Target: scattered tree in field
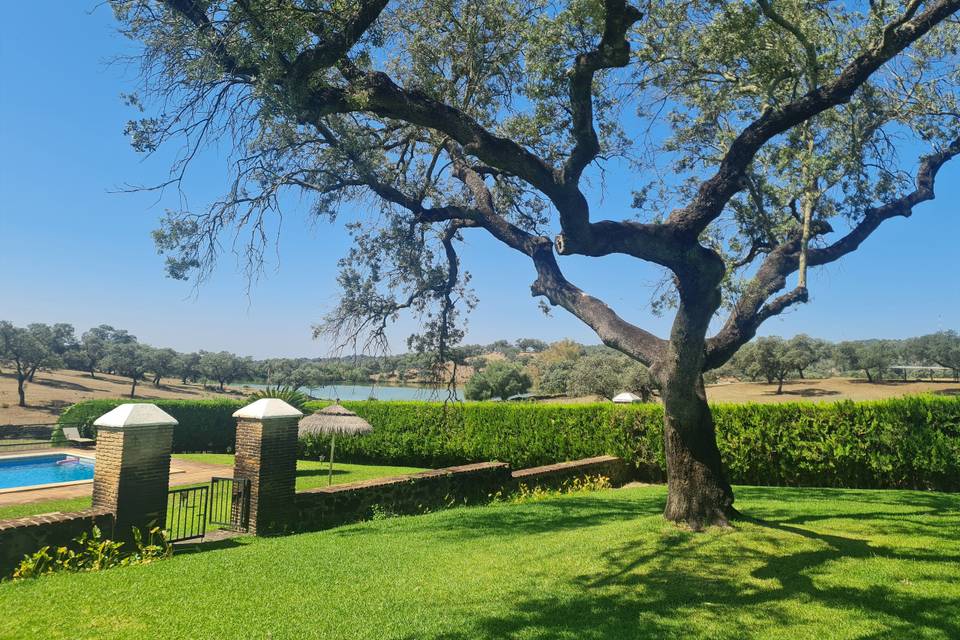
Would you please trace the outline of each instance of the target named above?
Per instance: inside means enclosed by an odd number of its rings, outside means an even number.
[[[176,369],[176,365],[178,357],[177,352],[169,348],[159,348],[147,347],[146,358],[147,371],[151,373],[153,380],[153,385],[158,388],[162,378],[172,374]]]
[[[835,348],[835,358],[839,366],[848,371],[862,371],[866,376],[869,382],[883,381],[888,369],[900,359],[900,349],[898,344],[893,341],[883,340],[865,340],[867,341],[845,342],[839,343]]]
[[[217,382],[220,391],[224,391],[225,385],[244,376],[246,372],[246,361],[231,353],[222,350],[221,352],[201,352],[199,366],[201,373],[208,378]]]
[[[135,342],[123,341],[125,342],[113,342],[107,345],[101,367],[119,376],[130,378],[131,382],[130,397],[134,399],[137,385],[150,368],[149,360],[153,349]]]
[[[567,391],[568,395],[577,396],[597,395],[609,399],[624,389],[624,372],[629,366],[622,356],[615,356],[596,354],[579,359],[571,370]]]
[[[532,338],[523,338],[516,341],[516,345],[518,349],[523,352],[530,352],[539,353],[545,351],[549,345],[545,342],[541,340]]]
[[[904,349],[915,356],[920,363],[951,369],[954,379],[960,378],[960,333],[952,330],[948,330],[915,338],[908,340]]]
[[[25,392],[25,384],[32,380],[35,373],[39,368],[56,366],[62,361],[53,348],[54,343],[51,337],[53,333],[48,325],[32,324],[26,328],[16,327],[8,321],[0,321],[0,362],[6,362],[13,366],[17,380],[18,406],[26,407]]]
[[[200,362],[200,353],[184,353],[178,354],[174,364],[174,368],[180,378],[182,383],[186,384],[189,382],[198,380],[201,374],[199,366]]]
[[[467,381],[464,391],[467,400],[486,400],[494,398],[506,399],[514,395],[526,393],[531,388],[531,379],[517,365],[504,362],[494,362],[475,374]]]
[[[443,355],[462,335],[459,310],[474,304],[456,249],[469,234],[484,233],[530,259],[536,274],[531,293],[583,320],[607,345],[648,366],[663,394],[668,485],[665,517],[698,528],[736,515],[703,386],[703,373],[720,367],[772,316],[808,299],[807,271],[852,253],[882,224],[933,198],[937,171],[960,152],[956,79],[959,0],[859,5],[791,0],[752,3],[682,2],[645,3],[643,11],[622,0],[559,3],[354,0],[348,2],[113,0],[124,34],[143,43],[145,88],[165,109],[127,127],[136,148],[149,153],[171,138],[187,139],[187,150],[173,169],[176,180],[206,138],[229,137],[238,150],[231,189],[205,212],[171,212],[155,236],[173,278],[210,274],[224,228],[253,239],[245,249],[253,273],[261,267],[271,221],[292,188],[313,196],[312,214],[332,219],[344,204],[373,196],[381,206],[370,221],[351,226],[355,247],[341,263],[342,302],[319,328],[345,344],[382,346],[386,324],[407,309],[425,319],[423,333],[411,344]],[[630,322],[565,278],[560,256],[602,257],[624,254],[663,267],[669,292],[657,305],[675,310],[670,336],[662,338]],[[633,160],[636,212],[606,211],[585,187],[614,156]],[[930,147],[917,163],[900,163],[893,141],[911,135]],[[731,312],[716,335],[707,338],[708,327],[725,301]],[[640,131],[625,131],[627,110],[641,119]]]

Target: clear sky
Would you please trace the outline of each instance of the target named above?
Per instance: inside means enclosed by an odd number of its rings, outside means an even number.
[[[132,51],[132,44],[115,33],[111,10],[92,1],[61,0],[45,4],[41,24],[31,3],[5,3],[0,34],[0,317],[21,325],[30,322],[71,322],[81,331],[101,322],[127,329],[147,343],[183,350],[229,350],[254,357],[328,355],[328,344],[312,340],[310,328],[336,301],[336,262],[348,245],[342,226],[311,227],[303,215],[288,215],[280,234],[279,258],[246,296],[246,281],[229,253],[211,279],[196,292],[190,284],[167,279],[149,234],[166,208],[179,207],[180,194],[116,193],[123,185],[157,183],[165,177],[170,157],[161,153],[146,161],[133,152],[122,133],[125,122],[136,115],[123,104],[119,94],[136,89],[135,70],[108,63],[111,58]],[[911,219],[890,220],[857,252],[811,278],[812,302],[765,324],[762,333],[788,335],[803,332],[833,340],[875,337],[905,337],[960,326],[960,162],[942,170],[937,201],[920,206]],[[471,317],[467,341],[485,343],[500,338],[537,337],[548,341],[568,337],[595,344],[593,332],[560,309],[545,318],[528,292],[534,276],[529,260],[474,232],[461,256],[470,273],[481,304]],[[648,303],[658,272],[632,259],[613,257],[601,259],[563,259],[569,279],[610,304],[625,317],[664,336],[669,321],[651,316]],[[226,173],[217,153],[207,153],[194,168],[182,190],[189,206],[202,207],[226,188]],[[597,217],[619,217],[630,198],[630,177],[625,171],[593,195]],[[402,352],[414,321],[406,318],[392,333],[393,352]]]

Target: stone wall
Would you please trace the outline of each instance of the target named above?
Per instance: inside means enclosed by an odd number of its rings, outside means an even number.
[[[511,477],[515,485],[524,484],[529,488],[540,487],[554,489],[575,478],[581,478],[587,476],[603,476],[608,477],[612,486],[619,487],[635,479],[635,470],[624,460],[614,456],[601,456],[590,458],[512,471]]]
[[[85,532],[90,532],[94,526],[98,526],[106,538],[113,537],[114,513],[100,509],[89,509],[83,511],[68,513],[57,513],[0,521],[0,577],[6,577],[13,571],[25,555],[34,553],[45,546],[65,546]]]
[[[295,495],[296,518],[289,529],[301,531],[317,530],[369,519],[379,512],[391,515],[410,515],[459,505],[486,503],[496,494],[512,493],[521,483],[529,487],[557,488],[573,478],[602,475],[609,478],[612,486],[618,487],[634,479],[632,468],[622,459],[612,456],[597,457],[511,472],[508,464],[496,462],[481,463],[427,471],[404,476],[337,485],[300,492]]]
[[[295,497],[297,516],[293,528],[302,531],[317,530],[368,519],[378,512],[393,515],[410,515],[465,504],[475,504],[485,502],[511,482],[509,466],[505,463],[489,462],[426,471],[408,475],[319,488],[297,493]]]
[[[0,428],[0,441],[10,439],[50,440],[55,425],[2,425]]]

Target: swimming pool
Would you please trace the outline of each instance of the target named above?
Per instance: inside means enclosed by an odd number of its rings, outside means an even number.
[[[45,454],[43,455],[19,456],[0,459],[0,490],[6,489],[93,480],[94,474],[94,459],[64,454]]]

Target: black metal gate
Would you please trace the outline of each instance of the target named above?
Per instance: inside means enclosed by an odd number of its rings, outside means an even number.
[[[205,485],[173,489],[169,490],[166,527],[168,531],[169,542],[175,542],[203,537],[206,531],[209,488]]]
[[[235,531],[246,532],[248,528],[249,512],[249,492],[250,480],[246,478],[236,478],[212,477],[210,488],[210,522],[222,528]]]

